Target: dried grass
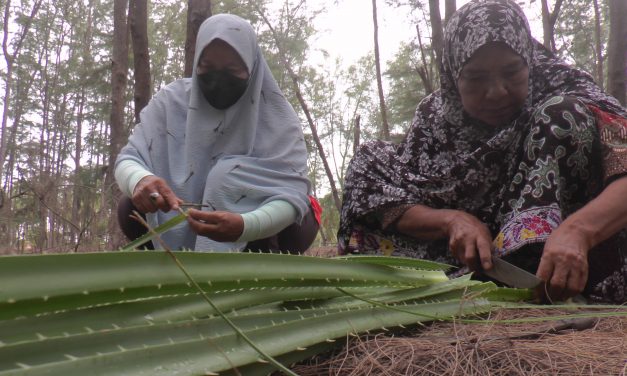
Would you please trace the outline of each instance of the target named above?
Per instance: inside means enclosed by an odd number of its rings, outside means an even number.
[[[346,346],[332,354],[323,355],[296,366],[292,369],[301,376],[338,375],[543,375],[627,375],[627,318],[608,318],[587,321],[589,328],[569,329],[559,322],[546,322],[511,324],[498,323],[498,320],[527,317],[545,316],[551,314],[544,310],[511,310],[498,312],[492,319],[480,324],[473,324],[454,322],[440,322],[409,332],[392,334],[384,333],[347,339]]]

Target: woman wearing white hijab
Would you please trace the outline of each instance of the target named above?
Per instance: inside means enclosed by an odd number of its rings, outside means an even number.
[[[262,55],[252,25],[237,16],[222,14],[208,18],[202,25],[197,36],[194,70],[191,78],[179,79],[158,92],[141,113],[141,119],[117,159],[115,173],[120,189],[132,199],[121,203],[118,214],[123,231],[132,239],[139,234],[128,226],[138,228],[127,218],[132,206],[147,215],[148,223],[156,227],[178,213],[178,208],[185,203],[203,204],[203,210],[190,209],[188,222],[162,235],[162,239],[173,249],[224,251],[249,249],[253,250],[302,252],[311,244],[318,230],[318,210],[313,212],[309,194],[310,183],[307,177],[307,152],[299,119],[279,88]]]

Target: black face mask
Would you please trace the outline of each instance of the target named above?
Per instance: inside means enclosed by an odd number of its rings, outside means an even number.
[[[223,110],[231,106],[237,102],[247,89],[248,83],[248,79],[239,78],[223,70],[211,70],[203,74],[198,74],[198,80],[199,88],[206,100],[214,107],[218,109]]]

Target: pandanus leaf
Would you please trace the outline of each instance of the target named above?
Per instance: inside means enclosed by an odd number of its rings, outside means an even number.
[[[328,259],[289,255],[233,253],[148,252],[114,252],[108,253],[1,257],[0,262],[0,375],[83,375],[91,373],[102,375],[187,375],[224,373],[256,374],[277,368],[278,363],[258,364],[259,359],[292,363],[332,346],[330,341],[350,334],[434,320],[447,320],[490,311],[496,307],[517,307],[516,301],[529,298],[531,291],[499,288],[493,284],[474,281],[468,276],[450,280],[444,274],[442,265],[376,257]],[[184,266],[189,278],[173,263],[172,256]]]

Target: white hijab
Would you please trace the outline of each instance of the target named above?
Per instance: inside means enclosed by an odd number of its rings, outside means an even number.
[[[197,38],[192,79],[180,79],[168,85],[156,95],[141,113],[141,123],[136,126],[127,145],[121,152],[118,161],[129,159],[139,162],[156,175],[166,180],[178,197],[188,202],[208,204],[213,206],[204,210],[223,210],[239,213],[249,212],[268,202],[279,199],[290,202],[298,211],[298,222],[307,213],[309,202],[308,195],[310,184],[307,175],[307,153],[300,122],[295,112],[280,90],[258,46],[254,30],[248,22],[234,15],[222,14],[210,17],[201,25]],[[237,103],[225,110],[217,110],[209,104],[199,90],[196,69],[202,50],[215,39],[222,39],[238,52],[250,72],[248,87]],[[221,243],[193,233],[185,223],[161,236],[172,249],[188,249],[222,251],[227,250],[241,250],[246,243]],[[177,213],[158,213],[148,216],[150,225],[158,225]]]

